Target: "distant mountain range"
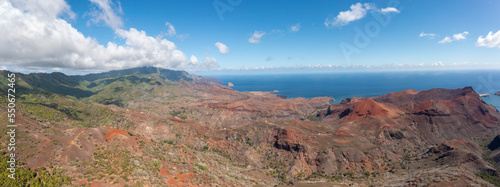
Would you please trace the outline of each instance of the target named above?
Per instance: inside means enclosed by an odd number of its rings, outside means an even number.
[[[178,71],[154,67],[138,67],[140,68],[135,68],[120,70],[115,70],[107,72],[82,75],[75,75],[69,76],[59,72],[49,73],[40,73],[18,74],[18,77],[27,84],[35,88],[38,88],[51,93],[73,96],[79,98],[92,96],[95,93],[91,91],[92,86],[95,86],[95,81],[102,79],[108,79],[107,84],[110,84],[113,79],[119,77],[135,77],[135,78],[148,76],[159,77],[166,80],[175,82],[180,80],[189,81],[203,79],[202,77],[190,74],[184,71]],[[33,91],[21,84],[19,87],[20,90]],[[5,77],[9,71],[1,71],[0,74]],[[83,84],[83,82],[91,82],[91,84]],[[146,81],[142,79],[138,81]],[[218,81],[213,79],[212,79],[212,81]]]

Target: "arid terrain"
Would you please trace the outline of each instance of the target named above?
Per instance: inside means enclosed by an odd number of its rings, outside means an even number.
[[[287,98],[268,92],[239,92],[218,83],[216,79],[192,75],[185,72],[146,67],[80,76],[68,76],[61,73],[41,74],[17,74],[16,101],[17,146],[18,176],[14,183],[4,183],[10,179],[2,176],[4,184],[28,185],[47,184],[64,184],[72,186],[326,186],[500,186],[498,165],[500,159],[500,113],[496,108],[484,102],[471,87],[456,89],[408,90],[370,98],[348,98],[337,104],[331,104],[332,98]],[[7,132],[7,86],[1,86],[0,120],[2,132]],[[8,136],[1,136],[1,150],[6,160]],[[6,78],[8,72],[2,70],[1,75]],[[3,78],[1,84],[8,85]]]

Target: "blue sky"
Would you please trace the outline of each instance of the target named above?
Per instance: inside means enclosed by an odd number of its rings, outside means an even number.
[[[439,68],[444,69],[483,69],[500,68],[500,1],[432,1],[428,0],[410,1],[290,1],[208,0],[157,1],[75,0],[58,0],[43,2],[32,0],[24,2],[2,0],[1,18],[8,21],[2,24],[0,44],[8,46],[0,56],[0,65],[5,69],[17,69],[27,71],[62,71],[73,72],[102,71],[148,65],[192,71],[220,71],[254,69],[320,68],[325,70],[352,68],[399,69]],[[390,21],[380,22],[377,17]],[[46,31],[34,36],[40,30]],[[365,35],[369,41],[362,40]]]

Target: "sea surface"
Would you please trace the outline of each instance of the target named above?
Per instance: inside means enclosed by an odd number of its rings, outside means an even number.
[[[500,109],[500,96],[493,95],[495,92],[500,91],[500,71],[444,71],[440,72],[436,71],[416,72],[353,72],[331,73],[303,74],[272,74],[240,75],[209,75],[221,80],[223,85],[230,82],[235,85],[233,89],[239,91],[277,91],[276,94],[284,95],[288,98],[294,98],[299,97],[310,98],[324,96],[332,97],[336,100],[332,103],[340,103],[344,98],[355,97],[371,97],[409,89],[414,89],[420,91],[435,88],[443,88],[454,89],[472,86],[475,91],[480,94],[490,94],[490,97],[482,97],[484,101]]]

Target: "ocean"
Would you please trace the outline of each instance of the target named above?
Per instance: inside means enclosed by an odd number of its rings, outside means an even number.
[[[414,89],[420,91],[435,88],[443,88],[454,89],[472,86],[475,91],[480,94],[490,94],[490,97],[483,97],[484,101],[500,109],[500,96],[493,95],[495,92],[500,91],[500,71],[419,71],[415,72],[353,72],[331,73],[303,74],[276,74],[234,75],[209,75],[221,80],[226,86],[229,81],[235,85],[233,89],[239,91],[277,91],[276,94],[284,95],[288,98],[294,98],[299,97],[310,98],[324,96],[332,97],[336,100],[332,103],[340,103],[343,99],[351,97],[371,97],[409,89]]]

